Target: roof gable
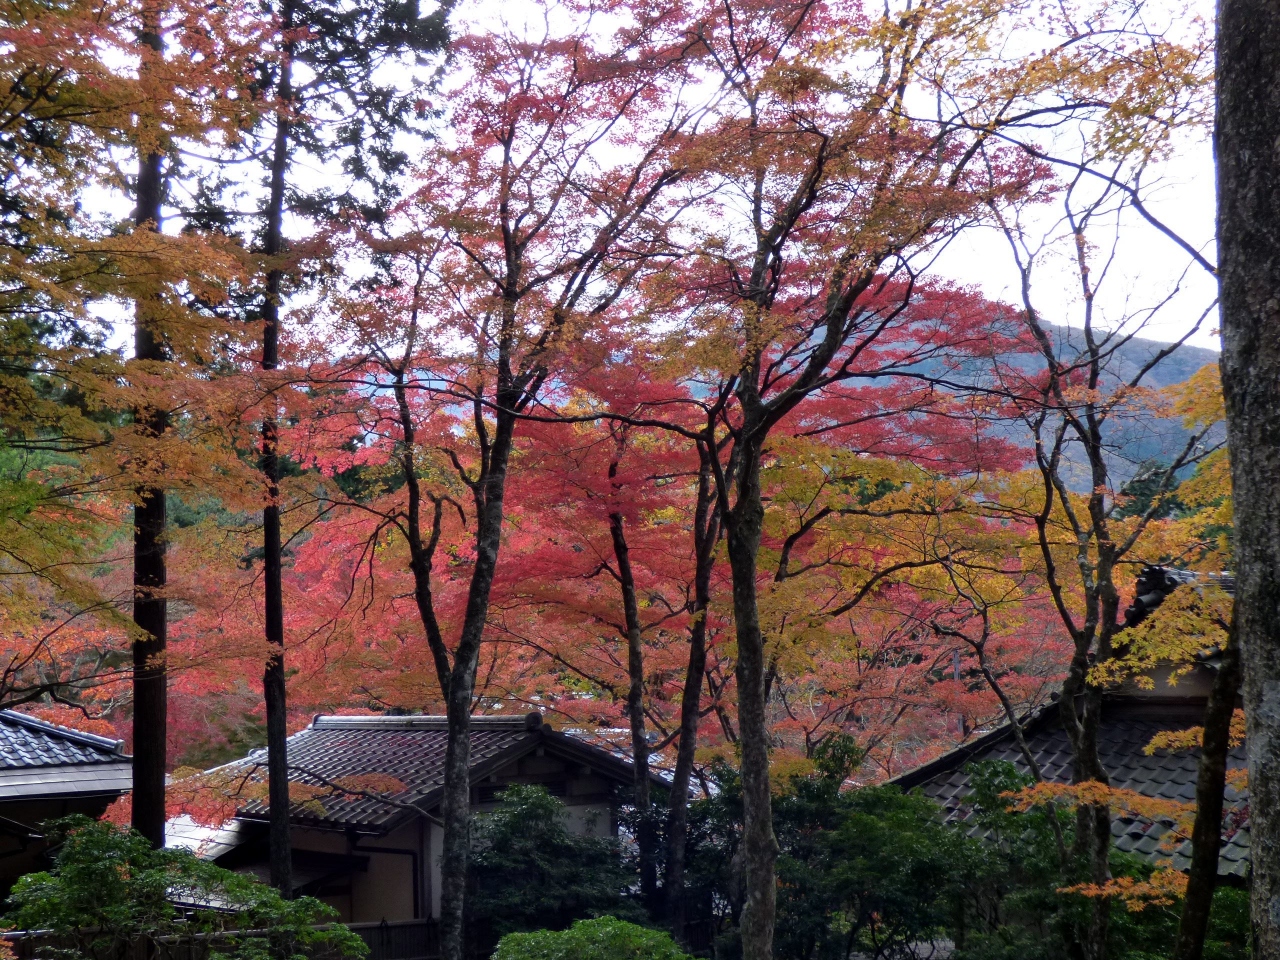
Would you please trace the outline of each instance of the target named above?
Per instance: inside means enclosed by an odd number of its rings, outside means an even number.
[[[10,710],[0,710],[0,801],[23,801],[76,796],[118,796],[132,787],[132,759],[123,753],[123,742],[84,733],[44,721]]]

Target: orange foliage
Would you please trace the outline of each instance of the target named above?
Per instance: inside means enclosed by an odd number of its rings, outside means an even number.
[[[1101,884],[1079,884],[1062,888],[1059,892],[1093,898],[1113,898],[1123,903],[1129,912],[1140,912],[1148,907],[1172,905],[1184,896],[1187,884],[1187,876],[1180,871],[1163,867],[1155,870],[1150,877],[1144,880],[1131,877],[1112,878]]]

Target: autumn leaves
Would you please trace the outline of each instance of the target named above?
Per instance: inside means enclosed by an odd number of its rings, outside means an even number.
[[[4,69],[48,80],[11,109],[14,168],[37,162],[62,193],[14,187],[6,294],[29,326],[7,328],[6,455],[44,458],[9,481],[16,506],[2,536],[15,571],[44,576],[7,615],[74,627],[10,633],[11,698],[55,696],[125,723],[122,689],[99,678],[127,642],[124,522],[143,488],[166,489],[174,507],[167,527],[171,744],[177,756],[252,735],[257,679],[270,651],[258,516],[279,507],[282,605],[290,713],[391,707],[445,712],[451,719],[444,868],[444,941],[460,951],[470,714],[519,698],[581,723],[627,725],[632,751],[676,756],[678,794],[687,792],[700,746],[739,756],[746,808],[744,951],[753,960],[770,956],[774,903],[770,754],[807,757],[834,730],[856,734],[878,776],[1043,698],[1073,655],[1089,663],[1116,631],[1099,625],[1126,579],[1105,533],[1121,479],[1110,475],[1106,368],[1124,340],[1097,339],[1074,360],[1032,302],[1013,310],[931,276],[934,259],[961,232],[992,224],[1018,238],[1019,213],[1058,190],[1050,125],[1083,124],[1089,147],[1073,164],[1107,164],[1123,204],[1173,122],[1188,122],[1207,77],[1198,48],[1062,6],[1045,22],[1017,3],[917,3],[883,12],[789,0],[695,5],[561,3],[513,24],[461,19],[438,91],[439,117],[423,109],[425,87],[385,80],[399,57],[429,56],[422,19],[297,3],[278,24],[245,14],[163,10],[165,55],[135,76],[97,63],[109,83],[41,54],[41,16],[137,52],[131,8],[100,24],[85,11],[28,10]],[[124,163],[95,168],[117,148],[163,157],[168,229],[158,232],[68,214],[94,184],[135,191]],[[642,830],[643,888],[655,916],[678,906],[683,818],[670,812],[664,857]],[[89,322],[103,301],[142,303],[158,353],[126,361]],[[44,559],[31,528],[94,523],[94,543]],[[68,105],[115,89],[152,109],[132,127],[113,104],[83,114]],[[273,157],[271,197],[234,183],[235,165]],[[1063,446],[1084,450],[1096,497],[1066,479]],[[1155,512],[1117,527],[1141,537],[1165,528]],[[262,479],[263,423],[281,476]],[[162,429],[140,432],[131,411],[162,411]],[[1140,94],[1150,110],[1116,108]]]

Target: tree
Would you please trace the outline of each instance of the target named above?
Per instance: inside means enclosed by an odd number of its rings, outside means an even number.
[[[741,734],[746,890],[742,941],[746,960],[765,960],[771,953],[774,920],[776,844],[771,829],[766,691],[767,660],[759,609],[758,560],[764,520],[760,474],[771,432],[813,395],[966,351],[982,341],[972,331],[910,309],[917,275],[911,264],[985,206],[1028,191],[1037,173],[1012,157],[985,167],[971,163],[1024,91],[958,104],[959,116],[918,119],[905,107],[907,90],[917,81],[947,89],[969,45],[988,42],[999,7],[961,14],[947,6],[918,6],[868,19],[799,2],[723,6],[701,12],[697,34],[707,70],[726,91],[720,113],[704,134],[707,182],[718,186],[696,244],[700,274],[686,278],[687,314],[716,347],[717,376],[706,387],[706,444],[719,454],[715,467],[718,502],[732,574],[737,653],[738,722]],[[815,55],[838,48],[876,65],[854,79],[838,76],[835,62]],[[965,119],[979,115],[984,119],[969,131]]]
[[[532,933],[513,933],[504,938],[494,956],[496,960],[631,960],[689,960],[668,935],[611,917],[602,917],[594,920],[581,920],[564,932],[543,931]]]
[[[51,516],[52,499],[62,500],[67,519],[84,519],[83,508],[95,494],[121,494],[134,507],[135,579],[124,605],[131,607],[137,723],[136,772],[139,823],[157,843],[163,831],[164,724],[163,642],[164,638],[163,473],[166,419],[174,397],[182,392],[178,379],[161,374],[166,356],[196,363],[215,337],[201,306],[216,302],[242,266],[233,252],[201,235],[171,236],[159,232],[166,156],[171,162],[180,142],[234,137],[245,112],[249,82],[245,56],[259,38],[239,3],[206,10],[198,5],[57,5],[14,3],[5,12],[13,37],[5,45],[3,70],[11,83],[5,104],[4,283],[7,312],[18,324],[6,330],[6,348],[17,348],[5,372],[9,384],[26,383],[5,408],[6,439],[20,448],[60,453],[81,472],[76,482],[49,484],[50,497],[37,508]],[[105,345],[104,326],[92,318],[90,303],[108,299],[132,301],[137,308],[134,359],[127,364]],[[128,185],[135,210],[130,224],[80,208],[90,185],[109,192]],[[88,559],[82,552],[34,572],[66,594],[65,566]],[[122,169],[126,152],[140,162],[137,178]],[[83,585],[73,603],[94,608]],[[162,32],[172,44],[162,56]],[[49,464],[33,464],[38,478]]]
[[[655,105],[669,105],[669,11],[648,10],[597,46],[582,22],[566,37],[549,17],[539,40],[511,34],[459,37],[453,49],[467,87],[454,92],[455,145],[441,145],[422,158],[422,179],[389,240],[367,234],[365,247],[388,264],[365,297],[341,304],[336,320],[357,355],[333,373],[334,381],[349,383],[356,418],[342,421],[342,444],[353,433],[377,444],[397,475],[395,491],[355,509],[372,518],[370,547],[390,529],[402,538],[414,605],[449,722],[443,809],[445,832],[442,866],[442,944],[449,960],[461,958],[469,812],[469,718],[504,524],[506,492],[518,424],[553,403],[572,374],[571,360],[609,323],[611,310],[661,244],[663,224],[658,205],[663,190],[679,177],[668,158],[689,115],[681,108],[664,118]],[[444,526],[456,516],[469,525],[465,573],[443,551]],[[438,605],[441,580],[466,594],[451,610]],[[606,152],[622,142],[638,148],[620,161]]]
[[[687,797],[696,746],[738,740],[730,688],[718,687],[709,706],[723,725],[700,733],[706,664],[708,627],[723,671],[726,626],[711,608],[712,577],[723,606],[725,569],[706,526],[716,518],[709,458],[699,456],[699,444],[675,431],[630,425],[624,412],[646,395],[655,406],[685,395],[638,362],[612,363],[576,401],[582,416],[623,412],[622,420],[529,424],[520,450],[524,469],[512,479],[513,527],[495,585],[493,618],[512,641],[535,650],[536,661],[512,660],[489,673],[507,695],[563,710],[574,722],[629,727],[631,750],[675,762],[676,797]],[[924,423],[878,414],[867,423],[826,432],[810,420],[818,435],[776,442],[764,484],[768,497],[765,543],[771,572],[762,611],[770,646],[770,706],[775,748],[809,759],[835,732],[855,732],[866,750],[890,756],[908,727],[922,740],[938,659],[951,660],[952,643],[917,640],[928,601],[913,591],[910,577],[940,562],[934,528],[972,492],[962,480],[947,480],[898,461],[867,456],[909,450],[920,459],[954,470],[991,469],[1009,455],[1005,443],[974,436],[968,421],[957,433],[946,416]],[[666,921],[678,932],[684,928],[683,852],[687,817],[684,801],[673,798],[668,806],[665,876]],[[658,851],[646,851],[643,812],[636,824],[645,900],[653,902],[642,870]],[[931,750],[943,750],[948,726],[928,727]],[[620,524],[629,567],[617,563]]]
[[[1125,612],[1126,629],[1118,638],[1115,661],[1105,672],[1141,680],[1143,672],[1162,665],[1174,667],[1174,678],[1200,661],[1206,649],[1217,650],[1219,661],[1200,727],[1161,735],[1157,741],[1169,747],[1200,750],[1194,817],[1190,837],[1192,851],[1174,955],[1175,960],[1200,960],[1204,953],[1218,880],[1229,750],[1239,744],[1243,728],[1236,704],[1240,691],[1240,650],[1233,622],[1233,602],[1223,587],[1231,587],[1232,580],[1218,572],[1231,563],[1224,556],[1232,502],[1226,449],[1220,447],[1201,460],[1192,476],[1178,484],[1176,491],[1154,490],[1161,502],[1178,504],[1164,530],[1152,530],[1153,540],[1166,539],[1166,561],[1201,571],[1198,575],[1147,566],[1134,582],[1134,601]],[[1204,367],[1177,389],[1184,427],[1193,430],[1222,421],[1223,411],[1217,366]],[[1138,516],[1154,507],[1148,499],[1138,510],[1121,500],[1121,510]],[[1164,508],[1155,504],[1153,519],[1159,519]],[[1154,605],[1149,598],[1153,595],[1162,599]]]
[[[337,153],[354,185],[372,186],[373,197],[363,203],[367,215],[382,216],[395,191],[391,181],[403,173],[406,157],[394,144],[396,134],[408,130],[415,107],[408,92],[380,80],[376,73],[397,60],[418,63],[444,46],[446,3],[429,16],[421,16],[416,4],[393,3],[351,11],[330,3],[283,0],[280,6],[280,51],[274,91],[274,123],[262,250],[267,266],[261,309],[262,333],[261,367],[267,380],[280,365],[281,308],[286,272],[284,268],[287,172],[299,142],[320,163]],[[271,652],[264,669],[263,686],[272,795],[270,831],[270,865],[272,882],[288,896],[292,886],[289,823],[285,663],[285,622],[283,605],[278,404],[275,390],[268,386],[261,429],[261,466],[266,489],[263,510],[263,545],[264,629]],[[353,202],[358,192],[350,187],[338,199],[313,191],[309,197],[293,197],[294,209]],[[340,115],[338,135],[326,137],[322,123],[302,117]],[[295,60],[311,70],[311,77],[299,87],[294,79]]]
[[[473,860],[469,873],[468,921],[471,947],[487,955],[508,933],[538,930],[564,930],[577,920],[608,915],[625,918],[643,915],[634,902],[624,898],[631,881],[615,839],[572,832],[564,805],[540,787],[511,786],[501,794],[498,807],[480,816],[475,826]]]
[[[1151,369],[1175,351],[1200,325],[1189,328],[1182,340],[1158,349],[1126,376],[1117,372],[1117,354],[1142,328],[1142,319],[1114,329],[1102,329],[1098,313],[1099,294],[1112,274],[1097,267],[1091,237],[1131,201],[1130,195],[1107,181],[1097,191],[1079,172],[1064,195],[1065,242],[1073,246],[1081,291],[1081,334],[1061,335],[1050,329],[1032,293],[1033,270],[1045,251],[1010,222],[1002,220],[1020,275],[1027,340],[1039,354],[1037,371],[1013,391],[1011,402],[1035,443],[1035,468],[1006,501],[1010,516],[1031,524],[1041,578],[1073,646],[1059,701],[1061,720],[1072,748],[1073,782],[1088,791],[1108,784],[1108,774],[1098,757],[1098,740],[1108,664],[1118,658],[1124,623],[1121,596],[1131,582],[1123,571],[1134,559],[1163,549],[1158,517],[1176,484],[1177,475],[1215,451],[1209,437],[1214,421],[1197,419],[1186,432],[1171,439],[1172,450],[1159,475],[1157,493],[1142,511],[1131,511],[1118,490],[1116,452],[1124,439],[1126,421],[1171,413],[1172,398],[1144,388]],[[1111,875],[1111,812],[1095,791],[1090,802],[1077,804],[1077,822],[1070,857],[1086,882],[1105,887]],[[1086,928],[1069,934],[1088,958],[1105,957],[1110,902],[1098,897]],[[1003,382],[1017,384],[1026,376],[1010,370]],[[1119,242],[1119,227],[1115,225],[1111,249]],[[1139,172],[1146,164],[1142,155],[1136,162]],[[1078,471],[1082,481],[1073,483],[1072,472]]]
[[[686,808],[702,710],[707,628],[716,543],[709,468],[693,443],[676,434],[607,421],[567,423],[531,423],[526,430],[525,469],[512,482],[524,536],[514,543],[496,586],[500,625],[515,641],[532,647],[551,670],[568,671],[624,707],[622,720],[629,727],[634,776],[633,794],[643,899],[655,916],[664,910],[657,901],[658,867],[662,860],[656,810],[651,806],[649,758],[674,741],[678,745],[672,798],[668,802],[665,883],[669,908],[679,906],[680,873]],[[641,394],[666,397],[672,388],[639,362],[614,360],[593,377],[591,400],[579,399],[579,408],[598,402],[604,410],[633,409]],[[554,703],[571,716],[580,716],[585,706],[599,723],[607,706],[599,700],[582,704],[571,680]],[[548,695],[545,677],[536,674],[525,683],[512,682],[511,693]],[[682,926],[671,908],[666,918],[678,932]],[[658,741],[650,747],[650,728]]]
[[[1280,531],[1276,483],[1280,473],[1280,410],[1274,384],[1280,368],[1280,331],[1275,306],[1278,254],[1273,226],[1280,217],[1276,154],[1263,146],[1280,121],[1276,91],[1276,59],[1280,46],[1280,16],[1272,6],[1245,0],[1224,0],[1219,4],[1216,139],[1218,178],[1218,238],[1223,349],[1221,362],[1234,500],[1236,619],[1243,670],[1252,822],[1251,847],[1254,866],[1251,887],[1253,957],[1262,958],[1280,953],[1280,766],[1276,763],[1277,719],[1275,705],[1280,663]]]

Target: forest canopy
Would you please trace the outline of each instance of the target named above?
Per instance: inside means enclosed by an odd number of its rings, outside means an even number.
[[[286,736],[319,712],[421,712],[448,716],[442,936],[450,960],[460,957],[469,859],[469,716],[539,709],[552,724],[610,740],[635,763],[636,884],[650,917],[675,917],[695,863],[688,801],[730,795],[714,785],[731,768],[743,888],[740,944],[748,960],[772,956],[777,910],[795,910],[776,881],[803,861],[788,784],[829,775],[832,750],[846,750],[839,786],[869,788],[1000,726],[1059,709],[1072,756],[1072,785],[1026,784],[1062,884],[1097,894],[1055,922],[1102,960],[1112,903],[1133,901],[1111,871],[1110,817],[1131,800],[1109,783],[1096,751],[1103,696],[1163,663],[1184,674],[1207,646],[1229,651],[1230,596],[1186,582],[1141,628],[1125,618],[1147,566],[1206,574],[1230,568],[1232,502],[1216,356],[1203,348],[1216,316],[1211,248],[1167,219],[1160,192],[1178,154],[1205,146],[1214,103],[1212,23],[1140,2],[750,0],[685,3],[567,0],[498,11],[485,4],[2,0],[0,123],[0,705],[129,741],[136,789],[115,815],[160,847],[167,816],[225,817],[241,795],[200,771],[267,745],[256,783],[273,808],[272,882],[289,892]],[[870,792],[822,799],[824,816],[855,818]],[[956,253],[980,236],[992,262],[975,264]],[[670,777],[670,797],[650,796],[651,767]],[[908,800],[880,816],[919,826]],[[1132,275],[1154,249],[1167,272]]]

